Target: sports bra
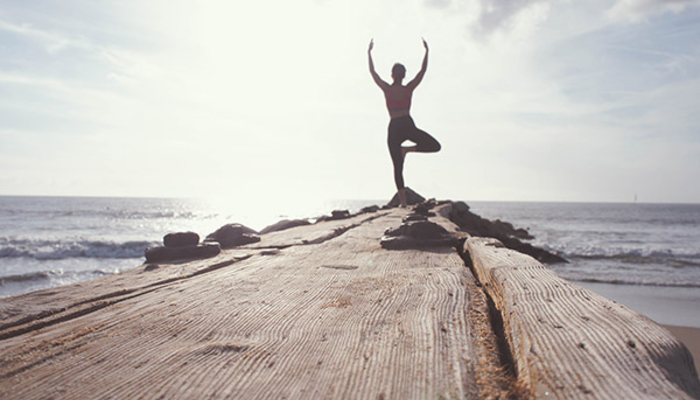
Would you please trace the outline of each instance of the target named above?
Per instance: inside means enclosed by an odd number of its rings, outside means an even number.
[[[401,90],[392,91],[397,88],[391,86],[383,93],[385,94],[386,104],[389,111],[407,110],[410,109],[412,96],[412,90],[406,87],[402,87]]]

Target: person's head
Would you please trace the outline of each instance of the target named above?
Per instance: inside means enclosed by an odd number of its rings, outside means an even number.
[[[403,65],[399,63],[395,63],[392,69],[392,78],[396,81],[400,81],[404,78],[406,74],[406,70],[404,66]]]

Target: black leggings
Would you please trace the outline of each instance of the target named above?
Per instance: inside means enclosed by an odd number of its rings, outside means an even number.
[[[391,119],[388,129],[388,145],[394,169],[394,177],[397,189],[404,189],[403,170],[404,160],[402,154],[402,143],[407,140],[414,142],[416,145],[416,151],[421,152],[436,152],[440,150],[441,146],[438,141],[429,134],[417,128],[413,120],[409,115],[397,118]]]

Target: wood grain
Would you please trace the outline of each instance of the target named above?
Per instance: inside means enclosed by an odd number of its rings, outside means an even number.
[[[470,255],[476,276],[486,289],[503,318],[504,331],[515,361],[519,383],[529,388],[535,398],[569,399],[683,399],[700,398],[700,386],[691,356],[685,347],[665,329],[642,315],[560,278],[545,266],[530,257],[505,248],[496,239],[470,238],[464,246]]]
[[[437,248],[426,251],[386,251],[378,245],[385,228],[397,226],[405,212],[395,211],[343,221],[335,221],[278,232],[249,248],[227,251],[212,259],[168,265],[146,271],[145,266],[114,277],[3,300],[0,325],[0,398],[5,399],[186,399],[219,398],[253,399],[272,398],[303,399],[317,398],[384,399],[495,398],[508,392],[508,382],[496,382],[494,372],[501,368],[493,352],[495,337],[489,321],[485,298],[454,248]]]

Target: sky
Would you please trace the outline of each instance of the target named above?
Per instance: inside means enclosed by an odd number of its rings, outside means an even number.
[[[11,1],[0,3],[0,195],[136,196],[159,197],[389,199],[395,191],[391,162],[386,143],[388,117],[382,93],[368,74],[367,47],[373,37],[375,66],[387,82],[393,62],[405,63],[409,79],[418,71],[423,56],[422,37],[430,46],[428,71],[414,94],[411,113],[418,127],[432,134],[443,146],[438,154],[408,154],[404,173],[405,183],[425,197],[458,200],[628,202],[700,202],[700,2],[688,0],[353,0],[184,1],[176,0],[118,1],[82,0],[44,1]]]

